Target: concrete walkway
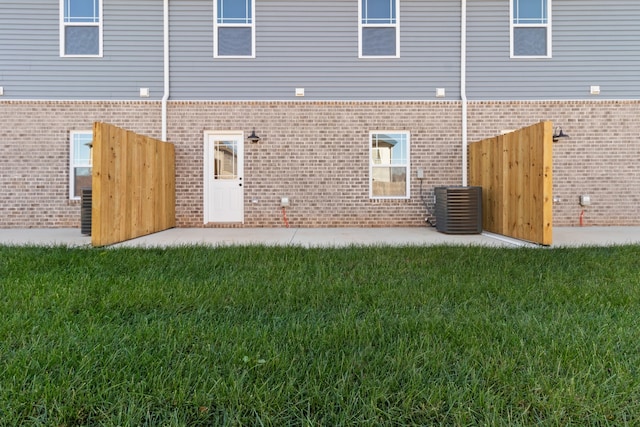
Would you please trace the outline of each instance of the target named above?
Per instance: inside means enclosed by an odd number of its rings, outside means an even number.
[[[477,235],[447,235],[427,227],[415,228],[236,228],[175,228],[113,245],[113,247],[158,247],[188,245],[249,245],[253,244],[276,245],[295,245],[305,247],[337,247],[353,245],[417,245],[421,246],[438,245],[474,245],[503,247],[538,246],[488,233]],[[640,244],[640,227],[554,227],[552,247],[583,246],[605,246],[625,244]],[[90,246],[90,237],[81,235],[80,229],[60,228],[62,229],[0,229],[0,245],[41,245]]]

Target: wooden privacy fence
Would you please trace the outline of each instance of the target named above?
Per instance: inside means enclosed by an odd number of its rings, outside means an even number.
[[[483,230],[545,245],[552,245],[552,161],[553,127],[552,122],[542,122],[513,132],[469,144],[469,185],[482,187],[483,210]]]
[[[93,246],[101,246],[115,243],[175,227],[175,153],[173,144],[164,142],[104,123],[94,122],[92,160],[93,164],[92,183],[91,240]]]

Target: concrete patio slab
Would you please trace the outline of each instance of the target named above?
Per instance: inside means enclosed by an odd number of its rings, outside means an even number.
[[[410,245],[473,245],[503,247],[539,246],[489,233],[478,235],[447,235],[427,227],[413,228],[174,228],[117,244],[111,247],[159,247],[189,245],[250,245],[254,244],[271,245],[295,245],[305,247],[340,247],[352,245],[389,245],[393,246]],[[640,244],[640,227],[554,227],[552,247],[605,246],[628,244]],[[91,237],[81,235],[79,228],[58,228],[56,229],[0,229],[0,245],[79,246],[91,246]]]

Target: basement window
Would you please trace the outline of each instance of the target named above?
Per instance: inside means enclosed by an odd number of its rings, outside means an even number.
[[[370,133],[370,199],[409,199],[409,168],[410,134],[405,131],[376,131]]]
[[[511,0],[511,58],[544,58],[551,57],[551,0]]]
[[[60,0],[60,56],[67,57],[102,56],[102,0]]]
[[[70,134],[70,199],[75,200],[80,200],[81,196],[82,188],[88,187],[92,187],[92,168],[91,149],[88,144],[92,143],[93,139],[93,131],[71,131]]]

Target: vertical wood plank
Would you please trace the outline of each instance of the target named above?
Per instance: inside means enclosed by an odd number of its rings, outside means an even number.
[[[100,226],[103,222],[102,197],[102,183],[101,179],[103,174],[102,164],[103,166],[103,128],[100,123],[95,122],[93,126],[92,159],[92,195],[91,224],[91,241],[93,246],[99,246],[102,236],[102,231]]]
[[[543,133],[543,142],[541,166],[542,171],[541,173],[543,182],[542,187],[543,194],[542,198],[543,214],[542,224],[543,230],[542,243],[546,245],[551,245],[553,240],[553,163],[553,126],[552,122],[544,122]]]

